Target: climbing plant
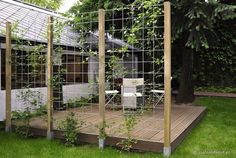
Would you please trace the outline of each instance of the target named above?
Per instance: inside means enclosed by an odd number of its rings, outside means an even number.
[[[126,138],[122,140],[118,143],[117,144],[119,147],[120,145],[122,150],[127,152],[130,151],[133,146],[133,145],[137,143],[137,141],[132,135],[132,133],[131,133],[137,123],[138,119],[138,116],[134,113],[135,114],[130,113],[132,114],[126,114],[124,118],[123,129],[123,130],[125,133]]]
[[[76,144],[77,138],[78,133],[79,135],[80,129],[84,123],[83,121],[79,120],[77,120],[77,118],[73,112],[69,112],[65,119],[60,122],[59,121],[58,128],[64,132],[65,141],[65,145],[68,146],[73,146]]]

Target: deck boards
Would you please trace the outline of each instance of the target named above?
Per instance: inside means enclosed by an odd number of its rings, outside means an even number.
[[[164,121],[163,118],[163,107],[159,107],[153,111],[149,111],[144,113],[140,116],[139,115],[137,123],[131,133],[134,138],[138,140],[138,144],[133,147],[136,149],[148,151],[162,151],[164,135],[163,126]],[[206,107],[194,106],[173,106],[171,114],[171,141],[174,145],[174,148],[180,143],[185,136],[201,119],[206,110]],[[67,111],[56,112],[53,114],[54,122],[54,129],[57,130],[57,123],[61,120],[65,118],[69,111],[74,112],[78,116],[78,120],[82,120],[85,123],[81,129],[81,136],[80,140],[87,142],[93,143],[97,141],[98,129],[99,117],[98,110],[98,106],[89,106],[87,107],[71,109]],[[126,137],[123,125],[124,123],[124,116],[122,110],[112,110],[106,109],[106,120],[108,127],[106,131],[109,137],[107,144],[114,145],[122,139]],[[46,129],[46,120],[41,117],[33,118],[30,125],[34,128]],[[152,145],[157,145],[156,146],[150,146]]]
[[[193,122],[201,113],[202,111],[202,109],[197,109],[187,117],[179,124],[174,128],[172,129],[171,136],[172,141],[174,141],[176,138],[177,137]]]

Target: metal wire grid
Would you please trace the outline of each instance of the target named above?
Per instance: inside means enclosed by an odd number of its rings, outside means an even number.
[[[12,107],[13,111],[30,111],[32,112],[39,108],[43,107],[46,103],[46,65],[45,67],[46,61],[46,47],[47,47],[46,43],[36,41],[32,40],[27,40],[26,36],[27,31],[21,30],[17,24],[17,21],[12,22],[12,28],[11,32],[12,36]],[[35,18],[35,23],[37,20]]]
[[[156,17],[159,21],[146,26],[146,16],[137,17],[146,12],[147,8],[130,6],[116,9],[106,10],[106,30],[106,54],[105,58],[106,72],[106,90],[115,90],[120,91],[106,107],[106,112],[115,117],[121,114],[117,111],[122,111],[121,93],[122,79],[125,78],[144,78],[144,83],[141,92],[143,95],[142,103],[137,107],[142,109],[148,108],[147,98],[153,101],[153,96],[150,90],[163,88],[163,54],[164,50],[163,41],[163,11]],[[69,46],[65,47],[62,54],[62,58],[61,67],[66,70],[63,72],[63,88],[60,92],[63,99],[63,105],[66,111],[73,111],[82,117],[86,123],[86,124],[82,131],[88,133],[97,133],[99,120],[98,113],[98,60],[98,12],[87,12],[80,15],[76,22],[72,23],[75,31],[73,35],[79,37],[75,42],[76,46],[73,47]],[[135,26],[138,34],[135,43],[130,42],[129,38]],[[152,12],[157,11],[157,7],[163,10],[163,5],[153,6]],[[140,13],[139,15],[130,14],[131,10]],[[70,86],[69,92],[65,92],[66,86]],[[146,32],[153,32],[154,35],[150,36]],[[139,26],[137,22],[137,18],[141,19]],[[111,124],[110,118],[107,118],[107,122]]]
[[[98,115],[98,113],[94,113],[98,108],[98,34],[97,30],[98,26],[98,12],[88,12],[81,14],[80,18],[75,23],[69,24],[59,19],[54,19],[54,34],[53,81],[46,81],[46,43],[35,41],[20,40],[19,34],[13,32],[13,36],[17,37],[13,46],[13,89],[30,89],[33,91],[40,91],[41,99],[45,98],[46,82],[54,82],[54,106],[54,110],[62,110],[89,113],[93,115]],[[141,6],[137,7],[133,6],[106,10],[106,64],[106,90],[118,90],[119,92],[110,104],[112,109],[108,107],[107,110],[116,111],[121,109],[121,92],[122,78],[144,78],[144,88],[141,92],[144,98],[140,107],[145,108],[146,104],[145,99],[152,97],[150,90],[160,88],[163,84],[163,28],[163,11],[157,16],[158,22],[154,22],[146,27],[146,22],[147,16],[140,16],[148,9]],[[60,38],[62,34],[72,41],[70,46],[62,45],[62,39]],[[130,42],[129,38],[135,27],[137,35],[135,43]],[[153,13],[158,8],[164,9],[162,5],[157,5],[152,8]],[[96,122],[94,119],[95,123],[90,121],[88,126],[92,126],[95,130]],[[146,33],[151,31],[156,35],[150,37]],[[69,25],[71,29],[63,29]],[[132,12],[140,13],[134,15]],[[137,23],[137,19],[142,20]],[[122,74],[117,74],[119,70]]]

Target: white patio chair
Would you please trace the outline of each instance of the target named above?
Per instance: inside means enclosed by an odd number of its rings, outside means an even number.
[[[138,97],[142,97],[143,95],[142,93],[138,92],[137,91],[137,86],[143,86],[144,84],[144,79],[142,78],[123,78],[123,84],[121,89],[122,101],[123,111],[125,111],[125,109],[136,109],[137,107],[138,102],[137,99]]]

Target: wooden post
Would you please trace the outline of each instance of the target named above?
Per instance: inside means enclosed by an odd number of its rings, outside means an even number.
[[[8,22],[6,24],[6,51],[5,55],[6,59],[5,58],[6,78],[6,95],[5,93],[6,101],[6,122],[5,131],[7,132],[11,131],[11,94],[12,82],[11,84],[12,76],[12,69],[11,65],[12,61],[11,58],[12,54],[11,49],[12,49],[11,44],[11,24],[12,23]]]
[[[164,156],[170,156],[171,152],[171,5],[169,1],[165,1],[167,2],[164,2],[164,86],[165,91],[164,110],[164,148],[163,150]]]
[[[103,9],[99,9],[99,107],[100,125],[100,135],[101,137],[101,132],[105,132],[105,10]],[[99,140],[99,147],[102,148],[104,147],[104,144],[105,143],[100,143],[100,141],[103,142],[105,141],[100,139]]]
[[[48,96],[47,101],[47,137],[48,139],[52,139],[53,137],[53,122],[52,118],[53,102],[53,88],[52,81],[53,71],[52,62],[53,44],[53,20],[52,16],[49,16],[48,19],[47,37],[47,43],[48,41],[47,50],[47,98]]]

